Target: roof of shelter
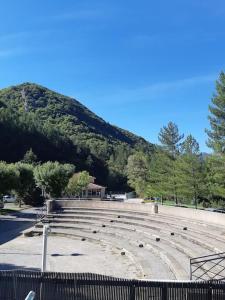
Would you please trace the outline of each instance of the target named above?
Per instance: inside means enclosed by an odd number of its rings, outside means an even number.
[[[92,183],[89,183],[87,187],[87,189],[101,189],[106,187],[102,186]]]

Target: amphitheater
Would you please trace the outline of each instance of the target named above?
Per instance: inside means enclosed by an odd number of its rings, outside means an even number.
[[[101,274],[126,278],[168,280],[190,280],[190,259],[197,257],[225,252],[225,215],[213,212],[186,208],[159,206],[159,211],[155,214],[153,204],[138,204],[97,201],[51,200],[48,204],[48,213],[44,220],[49,223],[51,229],[50,238],[55,240],[55,257],[60,246],[66,247],[68,242],[76,252],[69,258],[65,256],[63,263],[65,272],[95,272]],[[39,222],[29,233],[31,240],[42,234],[43,222]],[[218,280],[223,277],[223,264],[218,264],[212,273],[218,275]],[[211,268],[209,261],[198,268],[199,274]],[[72,261],[74,255],[75,266],[71,271]],[[208,279],[206,274],[199,279]]]

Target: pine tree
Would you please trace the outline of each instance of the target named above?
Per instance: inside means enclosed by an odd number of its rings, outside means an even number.
[[[206,160],[206,165],[207,173],[206,171],[207,177],[207,181],[209,193],[209,199],[212,200],[225,199],[225,156],[220,154],[213,154],[215,155],[210,155]]]
[[[184,135],[179,133],[178,127],[175,123],[171,122],[169,122],[167,126],[162,126],[164,127],[160,129],[160,132],[158,138],[165,150],[166,150],[174,157],[176,157],[179,152],[179,148],[181,140],[183,139]]]
[[[180,196],[184,197],[188,201],[192,200],[197,208],[198,200],[204,193],[206,187],[204,177],[204,163],[202,159],[200,154],[199,145],[195,138],[190,134],[181,145],[181,154],[176,162],[176,176],[177,188]]]
[[[33,151],[31,147],[25,154],[22,160],[23,163],[32,164],[33,164],[37,163],[37,157],[35,153]]]
[[[165,197],[169,197],[173,196],[174,191],[173,189],[173,185],[171,182],[171,170],[173,169],[173,165],[174,161],[172,160],[170,154],[169,156],[167,152],[160,150],[162,149],[157,149],[153,155],[152,154],[149,170],[149,176],[148,183],[146,191],[146,196],[151,197],[161,197],[162,200]]]
[[[173,192],[173,197],[176,204],[178,204],[178,195],[176,177],[176,169],[175,162],[179,154],[179,148],[184,135],[179,133],[178,126],[174,123],[169,121],[168,125],[161,128],[158,138],[161,143],[163,147],[168,153],[170,156],[171,162],[171,166],[167,175],[168,175],[170,182],[170,188]]]
[[[215,151],[219,153],[225,153],[225,75],[222,71],[216,84],[216,93],[213,97],[212,100],[212,105],[209,106],[210,115],[208,116],[210,122],[211,130],[206,130],[207,133],[209,137],[207,145],[212,148]]]

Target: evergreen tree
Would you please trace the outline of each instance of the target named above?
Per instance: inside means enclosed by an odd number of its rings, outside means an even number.
[[[179,152],[179,148],[181,140],[183,139],[184,135],[179,133],[178,127],[175,123],[171,122],[169,122],[167,126],[162,126],[164,127],[160,129],[160,132],[158,138],[165,150],[169,152],[173,157],[176,157]]]
[[[37,157],[33,151],[31,147],[25,154],[22,160],[22,162],[29,164],[35,164],[37,161]]]
[[[171,166],[167,175],[169,176],[170,184],[170,188],[173,192],[173,197],[176,204],[178,204],[178,193],[177,189],[176,172],[176,166],[175,162],[179,154],[179,150],[181,143],[182,138],[183,139],[184,135],[179,133],[178,126],[174,123],[169,121],[168,125],[161,128],[158,138],[161,143],[163,147],[168,153],[170,155],[171,161]]]
[[[206,165],[207,173],[206,171],[207,177],[207,181],[209,193],[209,199],[212,200],[225,199],[225,156],[220,154],[215,154],[207,157],[206,161]]]
[[[177,188],[180,196],[184,197],[187,200],[192,200],[197,208],[198,200],[204,193],[206,187],[205,182],[204,175],[204,162],[201,158],[199,147],[199,145],[195,138],[190,134],[181,145],[181,154],[176,162],[176,174]]]
[[[174,161],[172,160],[170,154],[169,156],[167,152],[160,149],[156,149],[158,150],[152,155],[150,164],[149,169],[149,174],[148,183],[146,191],[146,196],[151,197],[161,197],[162,200],[164,196],[165,197],[167,198],[173,196],[173,183],[171,183],[171,179],[173,178],[171,175],[171,170],[173,169],[173,165]]]
[[[208,183],[210,194],[211,199],[217,198],[216,199],[220,198],[224,199],[225,195],[225,132],[225,73],[221,71],[219,79],[216,83],[216,92],[212,99],[212,103],[209,107],[210,114],[208,118],[210,122],[211,130],[206,130],[209,138],[208,139],[207,145],[213,149],[215,153],[207,158],[207,173]]]
[[[210,113],[209,118],[211,129],[212,130],[206,130],[207,133],[209,137],[207,145],[212,148],[215,151],[219,153],[225,153],[225,75],[222,71],[219,78],[219,79],[216,83],[216,94],[213,96],[212,101],[212,105],[209,106],[209,109]]]

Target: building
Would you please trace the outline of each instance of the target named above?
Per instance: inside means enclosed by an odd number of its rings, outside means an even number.
[[[82,194],[82,198],[94,198],[99,199],[97,198],[103,199],[105,197],[105,193],[106,187],[99,185],[98,185],[94,183],[95,179],[93,176],[91,181],[85,189],[83,189]]]

